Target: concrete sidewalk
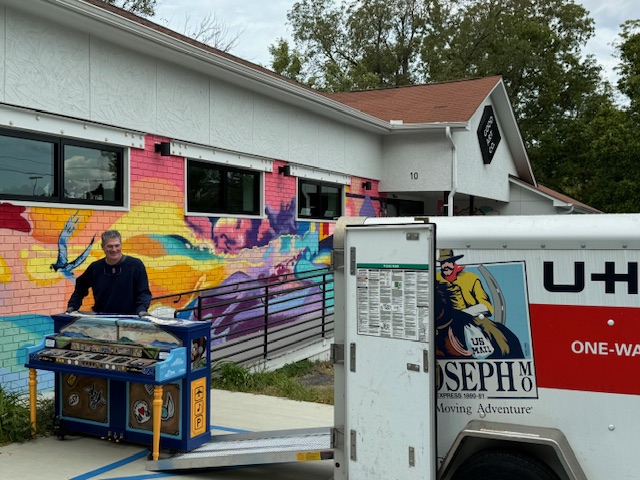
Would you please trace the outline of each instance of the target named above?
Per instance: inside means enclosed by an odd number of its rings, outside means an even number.
[[[76,480],[97,479],[143,480],[169,477],[180,479],[200,479],[205,478],[225,480],[258,479],[283,480],[331,480],[333,473],[333,461],[323,461],[192,471],[164,472],[152,472],[145,469],[148,449],[140,445],[116,443],[91,437],[79,436],[66,436],[64,440],[53,437],[39,437],[26,443],[16,443],[0,448],[0,479],[41,480],[72,479]],[[245,431],[259,431],[295,428],[328,427],[333,426],[333,406],[295,401],[272,397],[217,390],[211,390],[211,403],[212,435]]]

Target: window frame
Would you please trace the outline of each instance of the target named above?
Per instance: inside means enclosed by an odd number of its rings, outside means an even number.
[[[243,218],[261,218],[262,216],[264,201],[264,172],[261,170],[254,169],[228,164],[224,164],[207,160],[189,158],[185,156],[185,193],[184,197],[185,207],[185,215],[190,216],[205,216],[209,217],[214,216],[236,217]],[[220,195],[222,203],[222,207],[218,210],[214,208],[207,211],[199,211],[190,209],[189,174],[189,168],[192,163],[208,168],[216,170],[221,173],[221,190]],[[228,186],[227,173],[237,173],[249,175],[255,178],[253,185],[253,190],[254,204],[251,212],[235,210],[230,209],[228,203],[229,199],[227,195]]]
[[[0,128],[0,137],[9,137],[18,139],[35,141],[51,144],[53,149],[51,161],[54,184],[54,195],[44,197],[35,195],[23,195],[11,193],[0,193],[0,200],[5,201],[45,204],[68,205],[85,205],[95,207],[112,207],[121,208],[126,207],[125,203],[126,179],[126,149],[120,146],[42,133],[14,129]],[[74,147],[87,148],[115,153],[117,161],[116,172],[117,178],[114,190],[114,200],[103,200],[84,198],[73,198],[64,196],[65,175],[65,162],[64,151],[67,146]]]
[[[296,200],[297,206],[297,219],[304,221],[316,221],[335,222],[338,218],[344,214],[345,206],[345,189],[343,184],[298,177],[297,180],[297,196]],[[311,212],[307,215],[302,213],[303,206],[300,200],[302,193],[303,184],[313,185],[319,187],[319,193],[318,193],[321,203],[323,200],[322,191],[322,187],[338,188],[338,203],[340,210],[330,217],[315,215]],[[317,208],[326,213],[328,205],[323,204]]]

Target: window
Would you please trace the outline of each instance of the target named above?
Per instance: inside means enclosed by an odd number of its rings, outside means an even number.
[[[301,218],[332,220],[342,215],[342,186],[339,185],[307,180],[298,178],[298,217]]]
[[[8,130],[0,130],[0,165],[3,173],[0,177],[0,198],[3,199],[72,204],[123,205],[123,148],[97,144],[68,139]]]
[[[217,164],[187,160],[187,212],[192,213],[218,214],[222,213],[231,214],[260,215],[261,198],[260,194],[261,184],[261,176],[259,172],[224,166]]]

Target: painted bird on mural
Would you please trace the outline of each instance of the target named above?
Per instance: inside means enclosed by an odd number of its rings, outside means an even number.
[[[76,213],[69,218],[60,234],[58,242],[58,256],[56,262],[50,265],[50,269],[61,272],[66,277],[75,282],[75,277],[71,271],[82,264],[89,254],[95,239],[95,234],[92,238],[90,243],[78,257],[71,261],[68,260],[68,254],[67,245],[69,238],[73,235],[76,230],[79,219],[76,211]]]

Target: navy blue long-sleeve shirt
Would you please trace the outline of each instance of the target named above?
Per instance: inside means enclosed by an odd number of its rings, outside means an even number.
[[[97,313],[124,314],[137,314],[148,310],[151,299],[151,295],[146,270],[142,261],[134,257],[123,255],[122,259],[116,265],[109,265],[104,258],[96,261],[89,265],[85,272],[77,278],[75,289],[68,302],[68,307],[78,310],[88,293],[91,287],[95,302],[92,310]]]

